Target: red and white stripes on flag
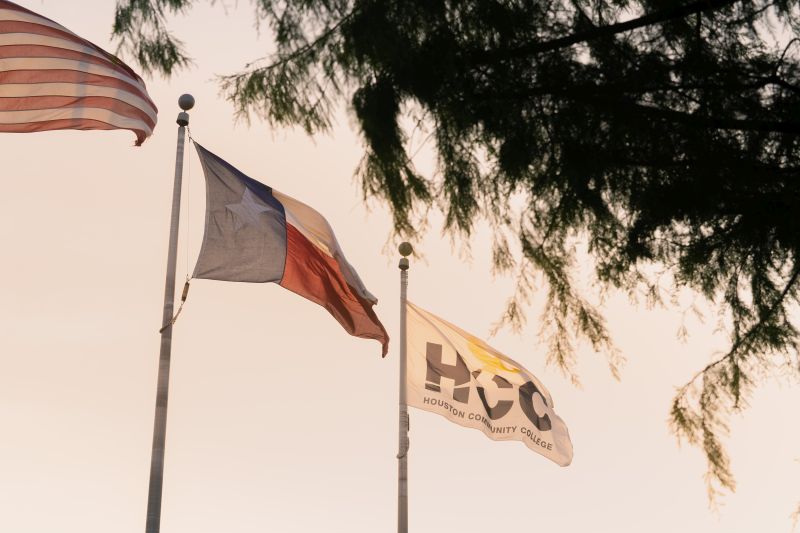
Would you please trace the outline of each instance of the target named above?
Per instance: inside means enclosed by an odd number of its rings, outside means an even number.
[[[157,109],[147,93],[144,82],[135,72],[116,57],[51,20],[6,0],[0,0],[0,132],[20,133],[64,129],[93,130],[127,129],[135,133],[137,147],[152,133],[157,121]]]

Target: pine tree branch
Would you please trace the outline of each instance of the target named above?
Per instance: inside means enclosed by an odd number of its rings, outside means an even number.
[[[476,51],[471,54],[473,61],[478,64],[522,58],[571,46],[579,43],[620,34],[639,28],[683,18],[693,14],[716,10],[735,4],[741,0],[697,0],[689,4],[674,6],[627,21],[609,25],[596,27],[588,30],[545,42],[537,42],[513,49],[505,50],[488,50]]]
[[[708,372],[734,356],[758,331],[765,321],[769,320],[782,306],[786,298],[794,286],[800,276],[800,265],[796,265],[790,278],[787,282],[779,297],[768,310],[766,314],[762,317],[741,336],[735,341],[727,353],[722,357],[710,363],[697,373],[684,385],[679,390],[677,396],[681,396],[688,388],[693,383]]]
[[[662,108],[604,95],[627,92],[621,86],[591,86],[555,87],[534,87],[520,92],[485,95],[486,99],[527,99],[537,96],[561,97],[614,111],[633,111],[637,113],[679,124],[705,128],[728,130],[800,134],[800,122],[711,117],[688,112]],[[775,76],[769,76],[760,79],[757,83],[738,87],[731,87],[731,91],[745,88],[752,90],[772,84],[780,86],[800,95],[800,89]],[[645,87],[634,90],[640,93],[655,92],[658,87]],[[686,87],[674,86],[665,86],[662,90],[676,90]],[[707,86],[717,89],[723,89],[724,87]],[[605,94],[597,94],[600,90]],[[695,88],[705,88],[703,85]]]
[[[270,64],[263,67],[259,67],[255,70],[269,71],[291,62],[315,49],[341,28],[346,22],[352,18],[357,11],[355,9],[343,17],[335,24],[327,29],[313,40],[300,47],[293,50],[286,55],[282,57]],[[253,61],[244,66],[246,69],[251,67],[257,62],[266,60],[268,58],[264,57]]]
[[[769,132],[778,133],[800,134],[800,123],[794,122],[747,119],[720,118],[701,116],[701,115],[629,102],[595,99],[587,98],[586,100],[599,105],[616,109],[634,110],[649,116],[680,124],[705,128],[728,130]]]

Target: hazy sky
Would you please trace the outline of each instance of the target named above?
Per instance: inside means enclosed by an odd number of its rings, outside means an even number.
[[[232,106],[221,97],[213,76],[232,72],[270,51],[268,31],[258,40],[250,2],[227,0],[203,4],[170,24],[195,58],[195,67],[169,80],[145,78],[160,112],[155,135],[138,149],[130,131],[1,134],[2,188],[0,207],[0,533],[130,533],[144,530],[176,130],[177,96],[189,91],[198,99],[189,126],[198,141],[251,176],[313,206],[329,219],[350,262],[379,302],[376,310],[393,339],[387,359],[381,359],[379,343],[351,337],[321,308],[277,286],[196,280],[174,332],[162,527],[164,533],[344,531],[354,533],[395,530],[399,281],[395,248],[386,245],[391,219],[382,205],[365,206],[352,173],[361,155],[361,143],[344,109],[333,134],[311,140],[298,131],[272,131],[262,123],[235,123]],[[739,489],[723,498],[718,514],[709,510],[705,494],[703,454],[695,448],[678,445],[666,423],[673,392],[726,345],[715,317],[688,319],[689,341],[678,342],[681,308],[651,311],[630,304],[624,295],[611,295],[605,305],[611,331],[628,361],[620,383],[613,380],[602,357],[582,347],[579,368],[584,388],[575,388],[555,369],[544,366],[545,348],[537,342],[535,309],[522,335],[502,331],[489,343],[524,365],[547,385],[572,436],[575,453],[572,465],[562,469],[517,442],[495,442],[427,412],[411,411],[410,531],[477,533],[506,530],[538,532],[790,532],[790,515],[800,499],[800,435],[796,413],[800,392],[795,383],[771,380],[759,388],[745,414],[733,416],[729,448]],[[411,262],[409,296],[415,303],[484,338],[512,290],[512,281],[490,276],[488,230],[481,228],[472,241],[472,259],[464,260],[439,233],[441,216],[435,215],[428,236],[417,246],[426,258]],[[28,0],[19,2],[110,50],[113,0]],[[178,277],[193,266],[202,232],[203,184],[199,163],[189,150]]]

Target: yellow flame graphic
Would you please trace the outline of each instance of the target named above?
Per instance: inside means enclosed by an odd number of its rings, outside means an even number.
[[[468,336],[468,346],[470,350],[483,364],[482,369],[496,374],[501,371],[513,373],[519,373],[521,370],[513,366],[507,366],[508,362],[504,361],[489,351],[495,351],[479,339],[472,336]]]

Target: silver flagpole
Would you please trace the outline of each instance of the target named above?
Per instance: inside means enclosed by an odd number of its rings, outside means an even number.
[[[171,352],[172,330],[171,323],[174,309],[176,268],[184,151],[185,131],[190,119],[187,111],[194,107],[194,98],[188,94],[183,94],[178,101],[181,111],[176,121],[179,126],[178,133],[171,218],[162,325],[166,326],[161,332],[161,340],[153,437],[146,523],[146,533],[159,533],[160,527],[164,463],[169,379]]]
[[[402,242],[399,247],[399,253],[403,256],[399,262],[401,285],[400,299],[401,303],[400,316],[400,361],[399,384],[399,438],[398,469],[398,533],[408,533],[408,459],[407,455],[409,450],[409,418],[406,395],[406,377],[407,371],[406,367],[407,335],[406,310],[409,261],[407,257],[413,252],[412,246],[407,242]]]

